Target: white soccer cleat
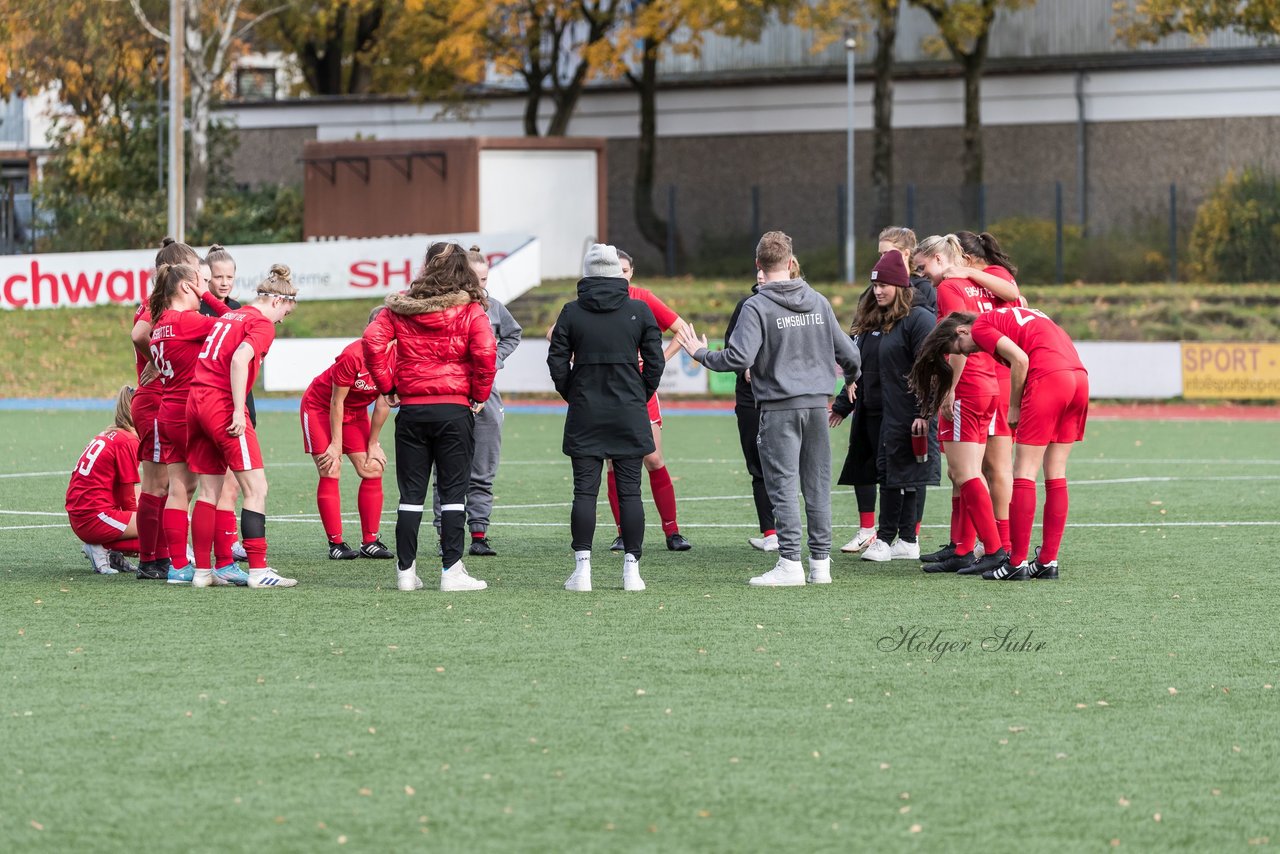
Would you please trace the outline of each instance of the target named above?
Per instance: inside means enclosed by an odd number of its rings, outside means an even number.
[[[646,585],[640,575],[639,566],[639,560],[632,555],[628,554],[624,557],[623,574],[623,589],[626,591],[638,592],[646,589]]]
[[[242,543],[237,539],[232,544],[232,556],[235,561],[247,561],[248,557]]]
[[[419,590],[424,587],[424,583],[418,575],[416,571],[416,560],[408,569],[402,570],[397,567],[397,590],[409,592]]]
[[[249,569],[248,588],[289,588],[297,585],[297,580],[283,577],[270,568],[258,570]]]
[[[192,577],[190,581],[192,588],[206,588],[212,586],[219,586],[219,580],[215,578],[214,573],[212,569],[205,569],[193,568]],[[221,582],[223,586],[227,582]]]
[[[876,528],[859,528],[857,535],[847,543],[841,547],[841,551],[845,553],[856,553],[865,549],[870,544],[876,540]]]
[[[108,551],[102,545],[82,544],[82,551],[91,564],[94,574],[118,574],[118,570],[111,566]]]
[[[467,572],[461,560],[459,560],[450,567],[442,570],[441,575],[440,588],[441,592],[453,592],[476,591],[487,589],[487,582],[471,577]]]
[[[974,556],[975,561],[981,559],[985,554],[985,548],[982,542],[980,540],[975,543],[972,553]]]
[[[775,567],[762,575],[751,578],[748,582],[750,586],[761,587],[779,587],[804,586],[806,582],[804,572],[799,560],[790,560],[779,557]]]
[[[809,584],[832,584],[830,568],[830,558],[816,559],[810,556],[809,561],[809,571],[807,580]]]
[[[866,548],[861,555],[861,559],[876,562],[883,562],[891,560],[892,554],[892,548],[886,543],[878,539],[874,539]]]
[[[564,585],[565,590],[576,592],[592,592],[590,551],[575,552],[575,569]]]
[[[909,543],[899,538],[893,545],[890,553],[891,559],[901,559],[918,560],[920,556],[919,542]]]
[[[749,545],[758,550],[766,552],[777,552],[779,547],[776,533],[761,537],[756,537],[748,538]]]

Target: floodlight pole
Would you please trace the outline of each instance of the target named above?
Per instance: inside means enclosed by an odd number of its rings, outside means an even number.
[[[855,279],[855,198],[854,183],[855,179],[854,99],[855,54],[857,45],[853,27],[848,25],[845,30],[845,44],[847,62],[847,139],[845,237],[845,282],[852,283]]]
[[[186,0],[170,0],[169,61],[169,108],[168,199],[167,233],[180,243],[185,241],[184,208],[184,167],[185,163],[183,130],[184,120],[185,10]]]

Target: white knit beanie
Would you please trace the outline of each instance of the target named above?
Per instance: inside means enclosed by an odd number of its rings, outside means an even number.
[[[611,245],[597,243],[591,245],[584,259],[583,268],[583,277],[596,277],[623,278],[623,272],[617,249]]]

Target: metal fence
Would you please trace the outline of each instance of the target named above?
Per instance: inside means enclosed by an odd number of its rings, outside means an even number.
[[[31,193],[16,193],[11,186],[0,183],[0,255],[29,253],[33,251],[34,242],[33,225],[33,205]]]
[[[974,187],[951,185],[909,184],[892,188],[885,206],[869,184],[855,189],[856,270],[865,274],[877,260],[876,235],[886,225],[907,225],[923,236],[960,230],[991,231],[1023,270],[1018,279],[1030,283],[1179,281],[1189,279],[1188,247],[1197,212],[1206,192],[1203,188],[1171,182],[1159,185],[1114,185],[1092,190],[1082,201],[1074,185],[1060,183],[990,184]],[[751,265],[756,241],[763,230],[780,229],[794,237],[797,254],[810,278],[831,280],[842,277],[845,224],[845,187],[838,184],[758,184],[729,187],[685,183],[661,188],[656,194],[658,212],[674,225],[662,250],[642,244],[627,222],[616,223],[625,242],[639,246],[644,262],[671,275],[735,275]]]

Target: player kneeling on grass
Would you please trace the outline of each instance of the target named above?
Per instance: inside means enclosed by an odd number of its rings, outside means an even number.
[[[419,590],[423,585],[415,569],[419,532],[433,464],[440,484],[443,563],[439,588],[446,592],[484,590],[488,584],[469,575],[462,562],[466,492],[472,464],[475,416],[491,393],[496,367],[496,347],[493,331],[485,311],[488,301],[461,245],[448,243],[431,245],[426,265],[406,293],[387,296],[386,307],[367,327],[363,335],[364,359],[379,391],[401,407],[396,420],[396,447],[399,499],[396,530],[398,590]],[[388,351],[393,341],[397,350],[393,364]]]
[[[933,411],[950,386],[952,370],[944,355],[987,352],[1011,366],[1011,384],[1008,421],[1015,434],[1010,531],[1012,549],[1007,562],[982,574],[986,580],[1009,581],[1058,578],[1058,551],[1065,528],[1068,506],[1066,463],[1074,442],[1083,440],[1088,408],[1088,375],[1068,334],[1043,313],[1033,309],[1016,307],[999,309],[979,315],[957,312],[948,315],[927,338],[910,380],[925,412]],[[1046,495],[1042,524],[1042,543],[1031,562],[1027,561],[1036,504],[1035,474],[1043,465]]]
[[[255,429],[248,419],[246,397],[275,336],[274,326],[295,310],[297,293],[288,266],[272,265],[269,277],[258,285],[255,302],[218,318],[199,352],[188,403],[187,467],[198,476],[198,493],[191,524],[196,566],[191,585],[197,588],[228,584],[223,567],[215,574],[211,556],[217,521],[217,504],[228,467],[239,484],[243,500],[241,516],[241,538],[249,564],[247,585],[252,588],[293,587],[297,580],[282,577],[267,566],[265,524],[266,477]]]
[[[575,554],[575,570],[564,585],[568,591],[591,591],[591,552],[596,524],[596,506],[604,460],[612,460],[618,494],[624,551],[623,586],[628,592],[646,589],[639,570],[644,533],[644,512],[640,497],[640,473],[643,458],[656,449],[648,413],[648,402],[658,387],[665,364],[659,327],[648,304],[630,296],[616,247],[593,243],[584,260],[584,276],[577,285],[578,300],[564,305],[553,329],[547,362],[556,390],[568,403],[562,449],[573,461],[574,493],[571,516],[572,547]]]
[[[136,515],[139,478],[138,469],[138,438],[131,415],[134,388],[125,385],[118,393],[113,425],[95,436],[81,455],[72,472],[66,495],[65,506],[72,530],[83,543],[83,550],[95,573],[108,574],[136,570],[124,560],[123,552],[136,553],[139,547]]]
[[[801,529],[797,492],[804,494],[809,538],[809,583],[830,584],[831,512],[831,462],[827,408],[836,364],[842,368],[851,400],[860,371],[860,357],[849,336],[843,332],[829,302],[802,279],[792,277],[790,266],[793,256],[791,238],[781,232],[767,232],[758,243],[755,262],[765,275],[757,293],[744,303],[735,329],[723,351],[709,352],[705,337],[698,339],[688,324],[676,337],[689,355],[709,369],[720,371],[751,371],[752,392],[760,412],[759,447],[765,481],[777,523],[779,558],[773,569],[749,580],[752,586],[804,586],[807,578],[800,565]]]
[[[301,420],[304,449],[314,459],[319,475],[316,503],[328,541],[329,559],[348,560],[359,558],[390,559],[396,557],[380,540],[380,526],[383,504],[382,478],[388,460],[378,440],[382,427],[391,412],[386,397],[379,394],[373,378],[366,367],[362,339],[358,339],[346,347],[329,367],[310,383],[301,401]],[[351,462],[360,480],[357,501],[362,533],[362,544],[358,550],[349,547],[343,538],[339,476],[344,452]],[[370,323],[384,308],[379,306],[369,315]],[[388,363],[394,367],[395,351],[387,352]],[[367,409],[371,402],[375,405],[372,419]]]

